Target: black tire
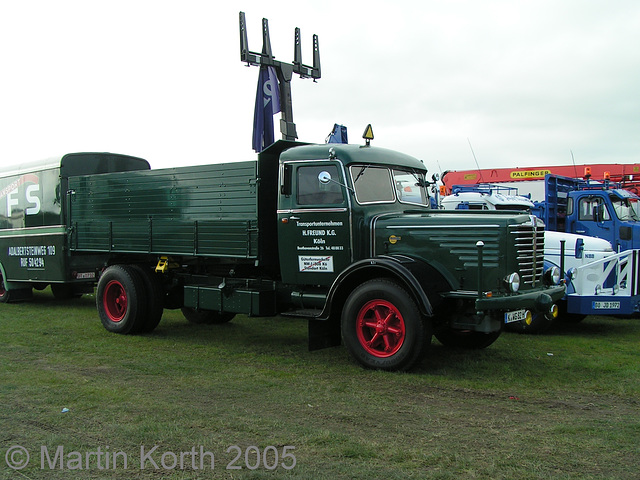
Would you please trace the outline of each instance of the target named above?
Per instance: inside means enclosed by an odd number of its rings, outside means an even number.
[[[565,301],[558,302],[559,312],[558,320],[563,323],[572,324],[576,324],[581,322],[588,316],[584,314],[570,313],[567,312],[567,302]]]
[[[0,267],[0,303],[9,303],[18,302],[32,298],[32,288],[31,286],[19,288],[12,288],[11,290],[7,289],[4,277]]]
[[[141,330],[145,320],[147,300],[143,282],[137,270],[129,266],[114,265],[107,268],[102,275],[98,283],[96,295],[96,305],[102,323],[106,330],[115,333],[125,334],[134,333]]]
[[[165,309],[178,309],[182,307],[184,303],[184,290],[182,286],[171,286],[168,290],[164,296],[163,301]]]
[[[349,295],[342,311],[341,324],[342,338],[351,356],[365,368],[392,371],[407,370],[423,359],[431,340],[430,323],[422,317],[415,302],[405,289],[394,281],[383,279],[374,279],[366,282],[358,287]]]
[[[10,292],[7,290],[5,286],[4,278],[1,268],[0,271],[0,303],[8,303],[10,299]]]
[[[554,323],[554,319],[548,319],[545,315],[538,313],[532,313],[531,323],[527,324],[524,320],[505,324],[505,330],[512,332],[526,334],[536,334],[543,333],[549,329]]]
[[[150,268],[146,268],[141,266],[135,265],[133,267],[138,273],[143,283],[146,295],[147,301],[144,321],[139,332],[146,333],[152,332],[157,327],[161,320],[164,308],[164,293],[162,285],[159,278]]]
[[[470,331],[461,331],[448,328],[438,332],[435,335],[436,339],[445,346],[451,348],[476,349],[482,349],[487,347],[494,343],[500,335],[500,331],[490,333],[486,333]]]
[[[182,307],[181,310],[184,316],[190,323],[199,324],[221,324],[229,322],[235,317],[235,313],[221,313],[216,311],[195,309],[190,307]]]

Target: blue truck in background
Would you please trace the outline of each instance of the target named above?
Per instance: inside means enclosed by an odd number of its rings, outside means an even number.
[[[531,212],[543,220],[549,230],[580,234],[604,239],[609,241],[617,252],[640,248],[640,217],[638,209],[640,205],[640,197],[610,181],[597,182],[548,174],[545,178],[545,201],[535,202]]]
[[[589,315],[632,315],[640,312],[640,218],[638,212],[640,197],[610,181],[597,182],[548,174],[545,178],[545,197],[544,201],[534,202],[526,197],[518,195],[517,189],[498,185],[485,184],[452,186],[452,194],[442,198],[440,203],[444,209],[525,210],[545,221],[545,270],[557,267],[562,271],[567,287],[566,297],[559,303],[560,319],[564,321],[577,322]],[[532,333],[546,330],[550,325],[549,319],[535,316],[528,325],[524,323],[507,325],[508,329]]]

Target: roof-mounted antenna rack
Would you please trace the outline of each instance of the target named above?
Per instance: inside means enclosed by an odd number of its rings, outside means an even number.
[[[302,62],[300,32],[299,28],[295,27],[294,52],[294,60],[292,64],[275,60],[271,50],[268,21],[265,17],[262,21],[262,28],[263,44],[262,53],[249,51],[247,35],[245,13],[240,11],[239,16],[241,61],[246,62],[248,66],[272,66],[276,71],[280,92],[280,106],[281,114],[280,129],[283,139],[294,141],[297,137],[296,128],[293,117],[291,94],[291,80],[294,72],[302,78],[312,78],[315,82],[321,75],[318,35],[313,34],[313,66],[304,65]]]

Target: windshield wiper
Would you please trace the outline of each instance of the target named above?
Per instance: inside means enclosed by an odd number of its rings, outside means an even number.
[[[363,166],[357,175],[354,180],[354,185],[362,175],[364,172],[369,166],[370,165],[367,165]]]

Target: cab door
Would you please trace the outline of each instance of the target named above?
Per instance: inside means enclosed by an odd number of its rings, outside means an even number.
[[[611,214],[603,198],[599,196],[587,195],[577,196],[576,202],[577,206],[577,220],[574,227],[577,234],[587,235],[605,239],[611,242],[615,246],[616,241],[613,237],[613,222]]]
[[[352,255],[349,198],[344,179],[344,170],[339,162],[289,162],[281,167],[281,188],[278,212],[278,239],[281,274],[284,283],[303,285],[330,285],[339,273],[352,263]]]

